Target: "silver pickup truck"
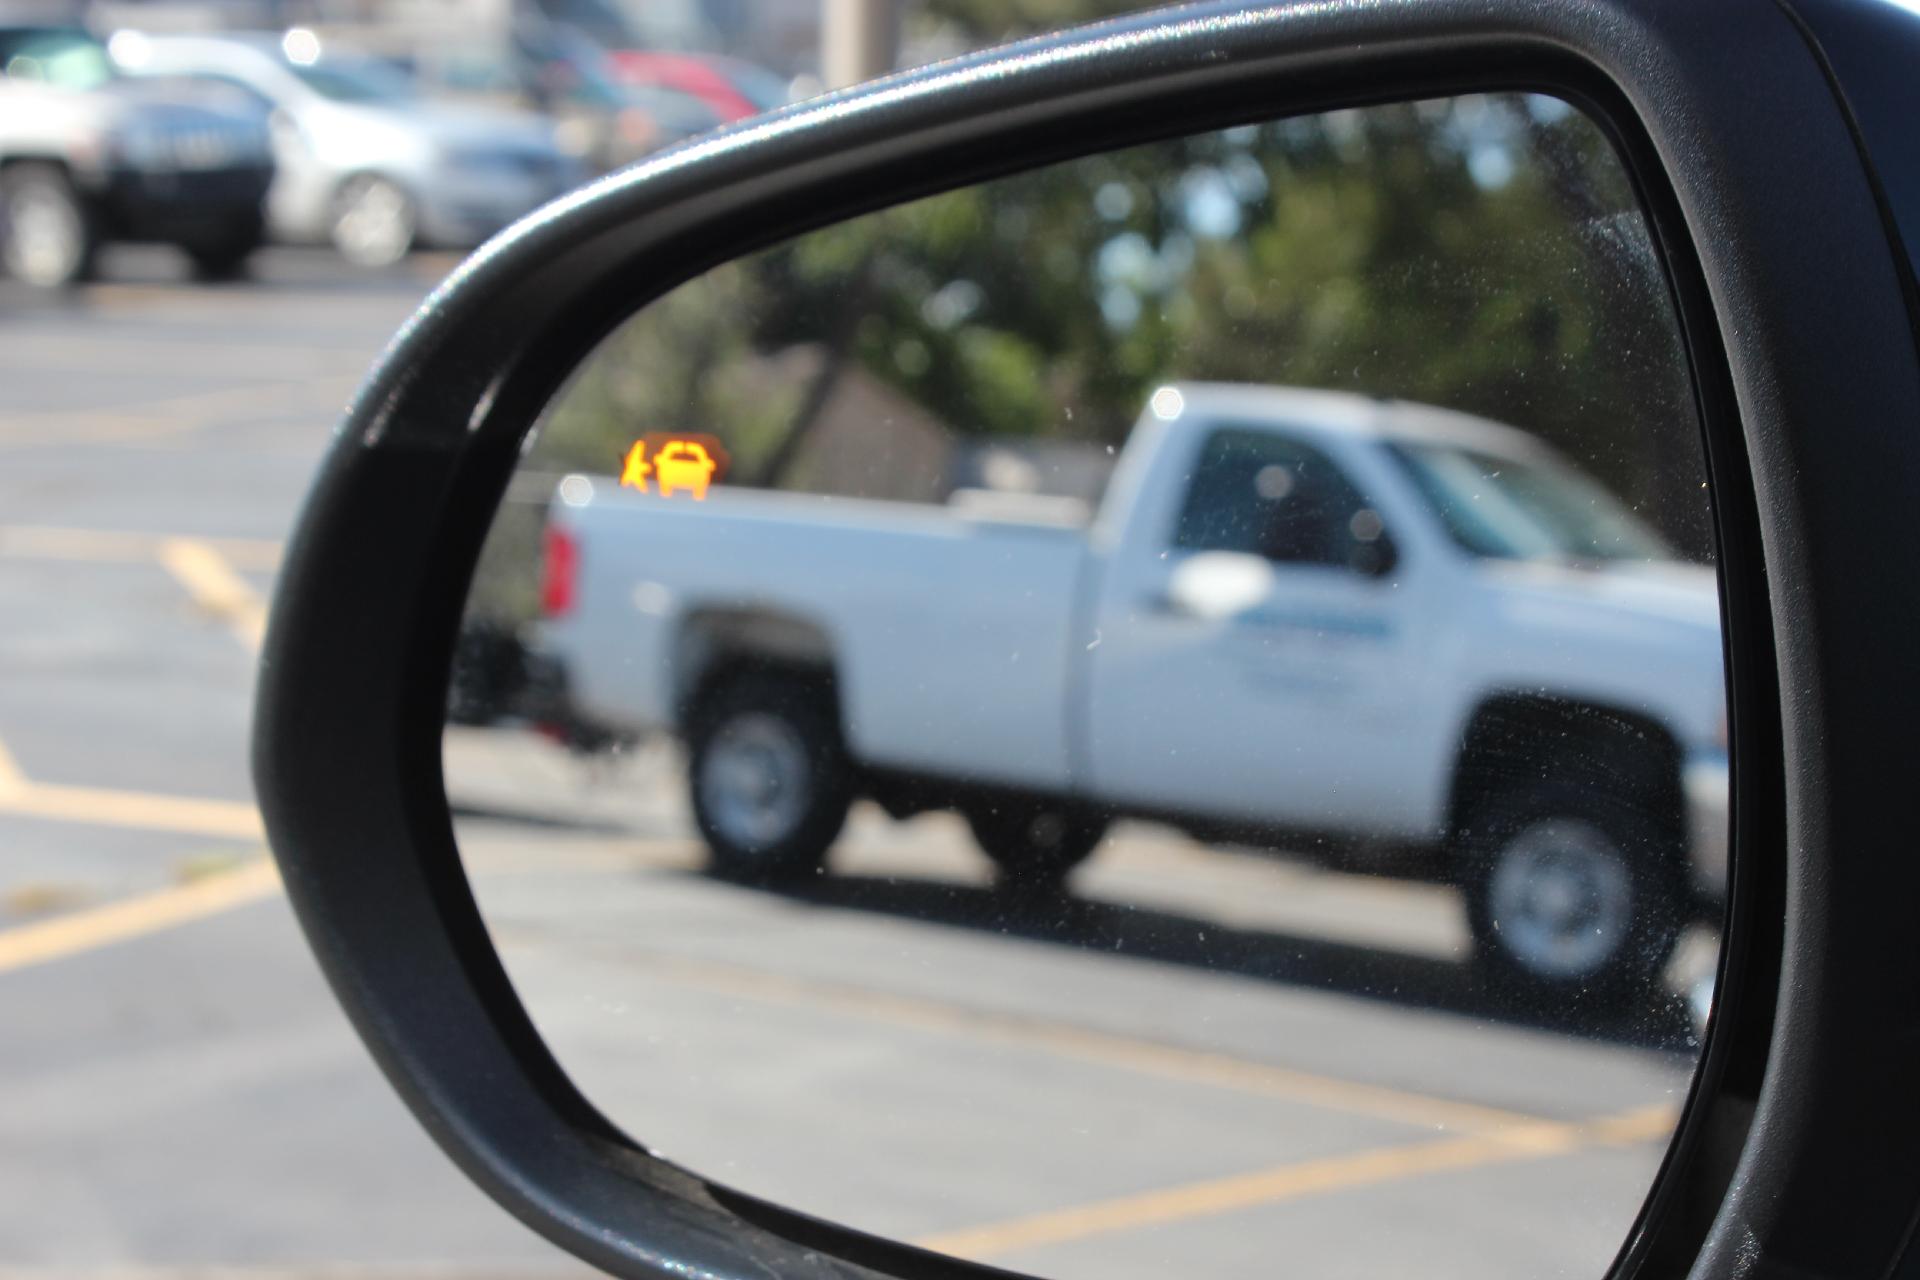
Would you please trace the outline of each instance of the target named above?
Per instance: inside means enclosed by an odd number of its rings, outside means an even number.
[[[1198,834],[1404,868],[1461,882],[1480,949],[1496,964],[1547,987],[1646,979],[1663,964],[1692,906],[1722,892],[1726,842],[1725,709],[1718,593],[1711,568],[1684,562],[1613,496],[1534,438],[1488,421],[1421,405],[1283,388],[1184,383],[1161,388],[1133,430],[1092,521],[1012,519],[1005,512],[715,488],[704,502],[673,488],[576,475],[562,482],[550,517],[543,650],[565,668],[578,712],[615,730],[672,730],[688,743],[692,804],[718,869],[754,878],[816,871],[857,793],[901,815],[936,806],[960,809],[985,850],[1011,875],[1055,882],[1095,849],[1113,816],[1159,818]]]

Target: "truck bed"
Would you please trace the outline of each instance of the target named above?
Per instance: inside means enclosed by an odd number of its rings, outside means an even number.
[[[1036,505],[1040,520],[1023,520],[1007,502],[951,508],[812,495],[717,489],[702,504],[629,493],[598,480],[584,499],[555,502],[551,520],[575,539],[580,562],[574,609],[544,626],[541,646],[567,668],[577,709],[612,728],[674,729],[679,708],[699,670],[726,637],[752,631],[788,647],[816,645],[834,664],[850,748],[863,764],[993,783],[1065,788],[1074,774],[1063,689],[1071,688],[1074,652],[1091,642],[1074,628],[1080,582],[1089,553],[1084,534],[1054,506]]]

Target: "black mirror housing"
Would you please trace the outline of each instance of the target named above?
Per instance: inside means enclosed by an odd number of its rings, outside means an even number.
[[[1442,0],[1413,7],[1370,0],[1346,6],[1196,7],[1128,19],[912,73],[757,119],[598,182],[498,237],[453,274],[406,326],[357,397],[320,474],[285,564],[262,665],[253,765],[268,831],[307,936],[359,1032],[420,1121],[476,1182],[538,1232],[618,1276],[962,1277],[990,1270],[791,1213],[663,1161],[596,1113],[552,1060],[492,950],[454,847],[438,755],[449,669],[470,572],[527,430],[579,358],[635,307],[709,267],[801,231],[970,180],[1170,133],[1366,102],[1498,87],[1549,90],[1580,104],[1615,135],[1661,241],[1700,387],[1729,641],[1736,844],[1718,1013],[1678,1136],[1614,1274],[1887,1273],[1905,1249],[1920,1196],[1920,1041],[1895,1033],[1920,978],[1920,956],[1893,945],[1920,890],[1920,862],[1879,854],[1906,822],[1903,743],[1920,709],[1907,651],[1920,606],[1920,580],[1854,572],[1852,548],[1920,550],[1906,515],[1920,486],[1920,375],[1901,267],[1845,111],[1803,32],[1780,7],[1749,0],[1672,7],[1657,0]],[[1371,572],[1390,574],[1395,556],[1382,537]]]

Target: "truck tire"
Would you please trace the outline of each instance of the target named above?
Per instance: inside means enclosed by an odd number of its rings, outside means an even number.
[[[231,221],[214,234],[180,245],[191,261],[196,278],[207,281],[225,281],[243,278],[247,273],[249,260],[265,241],[264,219],[256,213]]]
[[[1464,888],[1477,959],[1492,989],[1506,996],[1516,991],[1547,1013],[1574,998],[1608,1001],[1644,1000],[1657,985],[1688,915],[1681,843],[1635,801],[1562,781],[1524,785],[1486,799],[1461,837],[1468,859]]]
[[[696,821],[710,852],[709,869],[714,875],[746,883],[777,884],[821,873],[828,850],[842,828],[852,799],[852,777],[830,688],[802,675],[755,671],[728,677],[699,700],[688,719],[689,787]]]
[[[998,867],[1001,887],[1022,892],[1057,893],[1072,870],[1094,852],[1107,830],[1109,820],[1077,805],[1027,800],[1010,800],[1002,802],[979,802],[968,807],[964,814],[978,845]]]
[[[91,276],[101,238],[92,213],[63,171],[56,166],[36,163],[15,165],[0,172],[0,258],[9,274],[25,283],[47,289],[69,287]]]

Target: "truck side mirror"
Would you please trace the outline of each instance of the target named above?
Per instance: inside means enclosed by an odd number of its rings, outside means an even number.
[[[1273,588],[1274,566],[1267,558],[1246,552],[1208,551],[1186,556],[1169,577],[1164,598],[1167,606],[1185,616],[1203,620],[1222,620],[1266,602]]]
[[[1398,549],[1380,514],[1371,507],[1364,507],[1352,513],[1345,525],[1344,534],[1350,541],[1349,565],[1363,576],[1382,578],[1389,576],[1398,564],[1399,556]]]
[[[1355,572],[1367,577],[1384,578],[1391,576],[1399,561],[1398,550],[1390,535],[1383,531],[1371,540],[1354,539],[1348,562]]]

